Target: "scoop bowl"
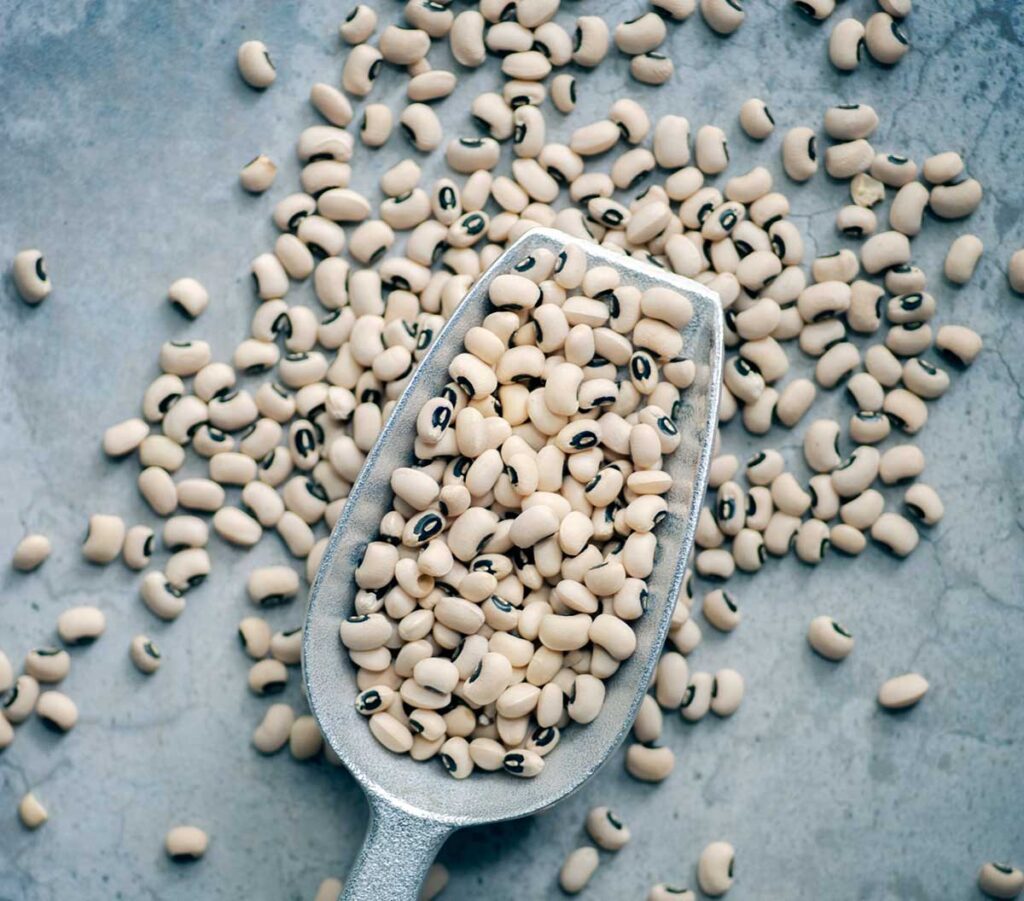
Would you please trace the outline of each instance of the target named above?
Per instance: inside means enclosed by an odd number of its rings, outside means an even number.
[[[310,595],[303,642],[303,670],[309,704],[328,743],[362,787],[370,805],[370,821],[364,844],[350,873],[343,896],[348,901],[414,901],[430,864],[445,839],[457,828],[523,817],[545,809],[572,793],[596,773],[627,735],[650,681],[684,577],[706,485],[717,415],[722,359],[722,316],[718,296],[698,283],[552,229],[535,228],[519,239],[480,277],[435,340],[404,391],[365,462],[332,533]],[[641,290],[661,284],[690,298],[694,315],[684,330],[683,354],[696,363],[696,380],[683,394],[676,422],[682,439],[678,450],[665,458],[664,467],[675,483],[667,497],[669,514],[659,527],[655,569],[648,580],[649,604],[646,615],[632,624],[637,637],[636,651],[607,682],[605,705],[594,723],[567,728],[539,777],[521,780],[501,772],[456,781],[438,765],[392,754],[374,739],[363,716],[355,710],[356,670],[340,644],[338,626],[354,609],[355,584],[353,574],[391,501],[390,474],[397,468],[411,465],[417,412],[449,379],[448,364],[461,351],[465,334],[491,311],[487,289],[494,276],[508,270],[511,262],[544,247],[556,254],[569,242],[584,248],[589,266],[608,265]]]

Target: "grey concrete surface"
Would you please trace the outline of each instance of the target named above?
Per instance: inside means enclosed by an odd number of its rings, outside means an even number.
[[[76,650],[66,689],[82,710],[78,728],[61,738],[28,721],[0,760],[0,899],[310,899],[323,876],[345,873],[364,831],[366,808],[352,779],[327,764],[258,758],[248,738],[265,705],[245,688],[247,663],[232,634],[248,608],[243,577],[258,562],[285,561],[285,551],[271,538],[248,555],[215,542],[216,570],[175,624],[156,623],[137,599],[138,576],[117,565],[102,569],[83,564],[78,549],[89,513],[102,510],[153,523],[134,488],[134,463],[108,463],[98,447],[102,428],[136,413],[142,388],[155,373],[158,343],[168,337],[204,336],[223,359],[246,333],[252,306],[246,264],[273,241],[270,206],[297,183],[293,138],[316,119],[304,98],[312,81],[337,81],[343,56],[335,34],[344,7],[319,0],[217,4],[123,0],[8,0],[0,10],[0,260],[29,245],[45,249],[56,290],[39,309],[21,305],[6,278],[0,288],[0,554],[8,555],[26,528],[50,534],[55,554],[37,574],[0,573],[0,645],[16,664],[30,647],[52,641],[55,616],[71,603],[97,603],[107,611],[109,631],[93,648]],[[564,854],[582,840],[581,822],[589,804],[611,803],[632,827],[633,844],[604,859],[586,897],[639,900],[657,880],[692,885],[698,852],[708,840],[729,839],[738,850],[735,899],[972,899],[977,865],[990,858],[1024,861],[1024,725],[1020,689],[1024,674],[1024,554],[1020,452],[1024,391],[1022,300],[1011,296],[1003,274],[1010,251],[1023,244],[1024,7],[1010,0],[920,2],[908,23],[914,49],[898,68],[837,75],[824,58],[829,27],[805,23],[784,0],[750,3],[746,25],[728,41],[713,36],[697,17],[669,29],[676,77],[662,90],[635,85],[615,52],[598,74],[581,74],[581,106],[568,120],[547,113],[552,135],[599,117],[620,94],[727,129],[736,173],[765,160],[777,177],[780,133],[758,146],[741,135],[735,111],[749,95],[769,99],[780,127],[819,123],[828,103],[857,100],[874,104],[882,117],[875,144],[916,158],[947,148],[961,149],[988,192],[982,210],[968,223],[929,222],[913,248],[939,302],[938,322],[969,321],[984,337],[987,349],[931,412],[920,443],[928,455],[927,478],[946,500],[947,516],[904,564],[870,549],[857,561],[834,557],[815,570],[786,559],[732,585],[743,604],[744,623],[727,639],[710,633],[691,658],[693,668],[737,667],[747,679],[748,696],[735,718],[689,726],[667,716],[665,740],[678,752],[677,772],[661,787],[633,783],[617,759],[579,794],[542,817],[458,834],[441,852],[453,875],[445,898],[559,898],[555,875]],[[812,252],[839,247],[831,220],[847,189],[821,175],[806,187],[784,184]],[[857,633],[857,649],[841,667],[814,658],[803,639],[807,622],[826,611]],[[920,707],[898,717],[879,712],[873,699],[880,680],[910,668],[925,673],[933,689]],[[278,63],[279,81],[264,95],[247,89],[234,72],[234,49],[250,36],[268,42]],[[951,239],[967,230],[984,238],[986,254],[971,285],[959,289],[943,280],[940,263]],[[161,851],[164,830],[181,821],[202,825],[213,839],[207,858],[195,866],[172,865]],[[188,325],[163,299],[168,283],[186,273],[206,283],[213,303],[199,322]],[[494,65],[461,76],[458,92],[441,107],[452,132],[472,133],[467,100],[498,81]],[[269,195],[249,198],[237,186],[238,167],[260,151],[279,161],[279,180]],[[380,154],[357,153],[353,183],[372,192],[378,173],[408,151],[397,134]],[[164,647],[165,666],[146,680],[128,662],[128,640],[142,630]],[[801,472],[795,436],[778,429],[755,441],[734,424],[724,430],[728,450],[780,445]],[[19,827],[15,803],[31,787],[49,806],[53,819],[35,834]],[[562,10],[560,22],[586,11],[618,22],[644,6],[591,0]],[[371,98],[400,107],[404,79],[389,71]],[[299,603],[269,613],[277,629],[301,622]],[[836,16],[873,12],[868,0],[846,0]],[[849,415],[838,391],[818,409]],[[297,671],[284,697],[301,706]],[[399,16],[401,6],[381,1],[384,20]],[[445,66],[447,50],[435,45],[430,60]],[[313,304],[308,285],[291,294]]]

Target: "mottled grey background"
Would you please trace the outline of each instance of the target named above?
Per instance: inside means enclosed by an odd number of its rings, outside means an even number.
[[[323,2],[148,3],[129,0],[7,0],[0,12],[0,260],[32,245],[46,251],[55,293],[36,310],[18,303],[8,279],[0,289],[1,554],[8,555],[25,528],[52,536],[55,554],[38,574],[0,574],[0,644],[16,664],[30,647],[52,641],[55,616],[71,603],[97,603],[108,612],[109,629],[96,648],[77,650],[66,688],[82,710],[75,732],[58,738],[29,721],[0,761],[0,899],[304,899],[326,874],[343,874],[361,839],[367,810],[353,781],[328,765],[258,758],[248,738],[265,705],[244,686],[248,662],[234,641],[234,625],[249,610],[242,583],[251,566],[286,558],[273,536],[249,555],[215,542],[216,570],[176,624],[157,624],[136,598],[136,573],[82,564],[78,548],[89,513],[103,510],[152,523],[134,488],[135,464],[111,464],[98,448],[102,428],[137,412],[141,389],[154,374],[158,344],[167,337],[204,337],[222,359],[246,333],[252,308],[247,261],[272,245],[271,204],[296,184],[295,136],[316,118],[304,99],[312,81],[337,82],[342,61],[335,30],[347,6]],[[735,718],[689,726],[668,716],[665,740],[678,751],[677,771],[655,788],[630,781],[617,759],[578,795],[543,817],[455,836],[441,854],[453,873],[447,898],[557,898],[556,871],[565,853],[581,841],[582,816],[592,803],[612,803],[631,826],[635,841],[617,856],[605,855],[587,897],[638,900],[658,880],[693,884],[696,859],[705,842],[723,837],[736,845],[738,878],[730,899],[968,899],[977,897],[973,872],[990,856],[1024,862],[1023,553],[1021,465],[1023,301],[1010,295],[1003,273],[1010,250],[1023,244],[1024,9],[1016,2],[921,2],[908,23],[914,49],[894,71],[866,63],[850,77],[832,71],[824,55],[829,27],[805,23],[784,0],[750,2],[747,23],[728,41],[713,36],[698,17],[669,29],[676,78],[661,90],[635,84],[615,51],[599,73],[580,76],[581,107],[567,120],[547,112],[552,135],[601,116],[613,98],[628,92],[657,113],[674,112],[727,129],[736,173],[766,159],[777,176],[779,133],[759,147],[739,132],[736,110],[749,95],[767,98],[781,127],[815,124],[832,101],[870,101],[882,115],[875,146],[915,157],[950,148],[961,150],[987,190],[983,209],[968,223],[928,222],[913,256],[930,273],[941,322],[970,321],[985,338],[986,351],[932,412],[920,442],[928,455],[927,477],[946,499],[947,518],[902,565],[871,549],[858,560],[831,558],[819,569],[773,560],[756,579],[735,579],[745,621],[730,638],[709,634],[690,660],[697,669],[735,665],[748,680],[748,698]],[[840,247],[831,222],[847,188],[820,175],[809,187],[784,186],[814,252]],[[838,668],[811,656],[803,636],[809,619],[830,612],[858,634],[856,652]],[[933,689],[920,707],[900,717],[880,713],[873,698],[880,680],[912,667],[927,675]],[[278,65],[279,81],[265,95],[248,90],[234,71],[237,44],[253,36],[269,43]],[[957,289],[941,277],[941,260],[952,238],[969,229],[984,238],[987,252],[971,285]],[[178,821],[200,823],[213,837],[207,858],[196,866],[172,866],[161,849],[164,831]],[[186,273],[205,282],[213,299],[203,319],[189,325],[163,299],[168,283]],[[494,64],[463,77],[457,94],[440,107],[451,132],[474,133],[466,113],[470,97],[498,82]],[[237,169],[260,151],[281,165],[277,185],[264,197],[247,197],[237,185]],[[143,629],[161,643],[167,662],[151,680],[139,675],[127,660],[128,639]],[[357,154],[353,184],[373,193],[379,172],[409,151],[397,134],[381,154]],[[750,441],[736,423],[726,428],[725,445],[742,453],[764,445],[783,446],[799,468],[798,443],[784,430]],[[37,788],[53,819],[32,835],[16,822],[16,799]],[[596,11],[612,22],[637,14],[643,3],[567,3],[559,21]],[[404,78],[389,71],[371,97],[401,107]],[[301,622],[299,604],[269,614],[276,629]],[[867,17],[873,3],[849,0],[835,14]],[[837,392],[818,407],[848,417],[847,402]],[[384,20],[399,16],[401,4],[381,1]],[[447,49],[436,44],[430,60],[447,66]],[[297,671],[286,698],[301,705]]]

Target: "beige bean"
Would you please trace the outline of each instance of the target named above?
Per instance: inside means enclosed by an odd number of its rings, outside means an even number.
[[[712,897],[718,897],[725,894],[732,887],[734,880],[735,852],[731,844],[723,841],[717,841],[711,843],[704,848],[700,855],[697,872],[698,881],[703,892]]]
[[[576,849],[569,854],[562,866],[559,875],[559,884],[563,891],[569,894],[577,894],[585,888],[596,871],[600,862],[597,850],[590,846],[584,846]]]
[[[878,701],[880,705],[888,709],[903,709],[915,705],[927,692],[930,684],[920,675],[916,673],[910,673],[892,678],[883,683],[878,692]]]

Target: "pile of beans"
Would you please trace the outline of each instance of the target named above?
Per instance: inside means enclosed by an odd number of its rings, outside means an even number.
[[[789,469],[783,452],[767,447],[743,464],[716,435],[716,453],[694,561],[696,578],[714,583],[792,552],[810,566],[822,562],[828,549],[859,555],[870,540],[903,557],[943,515],[942,500],[920,477],[926,460],[911,439],[926,425],[929,408],[983,349],[980,337],[963,324],[933,325],[941,310],[912,254],[927,211],[947,220],[969,216],[983,200],[982,187],[952,150],[918,162],[872,145],[879,116],[867,105],[846,102],[823,110],[825,172],[849,183],[850,202],[836,211],[836,232],[863,244],[809,260],[787,198],[765,166],[731,174],[724,130],[622,99],[596,122],[559,126],[576,105],[577,75],[602,63],[614,43],[636,80],[656,86],[672,78],[673,62],[659,51],[669,29],[695,12],[696,0],[652,0],[651,11],[614,27],[592,15],[559,25],[560,0],[485,1],[470,9],[409,0],[402,24],[380,28],[373,7],[357,5],[339,28],[345,48],[340,85],[314,84],[309,98],[318,120],[299,135],[300,192],[281,195],[272,213],[280,236],[250,264],[259,305],[230,362],[214,361],[204,340],[167,341],[138,415],[108,429],[101,443],[110,458],[138,460],[137,488],[162,523],[158,529],[103,512],[90,517],[83,558],[140,570],[140,601],[161,621],[178,618],[215,563],[208,534],[245,549],[274,531],[311,581],[354,479],[411,373],[470,286],[509,243],[539,224],[694,278],[720,294],[728,344],[720,417],[760,436],[777,424],[798,431],[810,480]],[[472,336],[417,436],[426,464],[409,469],[359,572],[360,606],[340,634],[360,670],[360,704],[382,744],[421,759],[437,756],[457,778],[477,767],[535,776],[564,723],[598,716],[604,680],[632,650],[630,620],[642,614],[642,582],[655,548],[652,529],[665,510],[657,460],[672,449],[672,400],[687,383],[687,364],[659,342],[684,323],[676,306],[606,284],[598,270],[575,273],[569,248],[564,262],[502,277],[489,323]],[[673,772],[674,751],[661,743],[663,709],[690,721],[737,711],[745,686],[737,670],[691,671],[687,659],[701,641],[697,609],[712,628],[729,632],[741,623],[734,594],[712,585],[697,606],[690,579],[624,761],[634,778],[658,782]],[[301,598],[301,574],[284,564],[252,570],[246,589],[255,611],[238,624],[253,693],[272,697],[299,662],[300,630],[273,631],[259,610]],[[39,686],[60,682],[71,664],[66,650],[45,646],[27,652],[20,676],[0,651],[0,751],[15,741],[14,726],[35,712],[52,728],[67,732],[78,719],[73,699]],[[827,56],[842,71],[857,68],[863,46],[882,65],[896,64],[910,48],[902,25],[910,0],[878,0],[881,9],[863,23],[847,18],[832,29]],[[251,736],[258,752],[337,762],[310,716],[274,702]],[[504,76],[500,88],[475,97],[469,135],[444,135],[433,105],[453,92],[458,72],[492,61]],[[815,178],[821,164],[818,124],[788,123],[781,141],[782,169],[793,184]],[[397,124],[411,156],[380,175],[377,203],[351,186],[354,158],[391,140]],[[718,840],[705,847],[695,873],[702,892],[719,896],[732,885],[734,849]],[[27,304],[42,302],[53,290],[40,250],[24,250],[13,259],[12,279]],[[854,650],[852,633],[823,613],[807,629],[810,648],[837,662]],[[255,90],[267,90],[279,75],[266,46],[249,40],[237,52],[239,74]],[[62,615],[57,632],[66,645],[97,639],[104,629],[101,610],[78,607]],[[985,248],[967,233],[950,246],[943,273],[956,284],[968,283]],[[877,699],[886,709],[912,706],[929,688],[924,676],[907,672],[880,685]],[[409,74],[404,110],[366,101],[385,63]],[[170,285],[167,300],[187,318],[201,317],[211,301],[202,282],[187,276]],[[745,20],[739,0],[699,0],[700,15],[715,32],[729,35]],[[630,836],[616,816],[601,808],[587,818],[587,831],[601,850],[616,851]],[[601,855],[590,845],[572,853],[560,874],[565,891],[580,891],[596,871]],[[992,897],[1016,897],[1024,876],[1010,865],[984,864],[977,882]],[[736,114],[747,137],[764,142],[777,127],[766,101],[751,97]],[[167,832],[165,850],[175,861],[202,857],[209,838],[187,823]],[[262,153],[240,170],[241,187],[257,194],[275,187],[277,165]],[[26,573],[44,564],[51,548],[46,536],[29,533],[13,552],[13,567]],[[843,388],[854,403],[847,423],[813,416],[818,394]],[[162,653],[146,635],[137,635],[126,651],[142,673],[157,673]],[[453,175],[421,185],[420,154],[443,153]],[[47,810],[30,792],[18,810],[29,829],[45,823]],[[787,378],[791,353],[816,359],[813,378]],[[1009,286],[1024,294],[1024,249],[1008,261]],[[287,298],[295,284],[310,281],[322,311]],[[819,21],[833,14],[833,0],[808,0],[796,8]],[[455,71],[433,68],[426,55],[445,40]],[[209,468],[205,477],[180,476],[190,448]],[[694,897],[688,890],[659,884],[649,899]],[[448,876],[437,866],[425,894],[441,891]],[[341,882],[329,878],[316,897],[336,896]],[[892,196],[886,224],[872,208]],[[604,552],[612,534],[624,540],[622,552]],[[613,327],[630,309],[648,318]],[[658,324],[646,338],[636,334],[644,320]],[[610,153],[610,172],[592,165]],[[537,440],[521,436],[528,420]]]
[[[438,756],[453,778],[466,778],[477,768],[528,777],[538,776],[568,722],[590,723],[601,713],[605,682],[637,648],[631,623],[643,615],[657,546],[655,529],[668,513],[667,495],[674,481],[661,464],[681,443],[672,415],[695,376],[695,362],[680,356],[692,309],[689,298],[665,286],[640,290],[609,265],[589,265],[583,244],[568,244],[557,255],[544,248],[510,260],[486,288],[492,313],[467,333],[462,350],[447,367],[451,381],[417,413],[416,465],[392,472],[393,503],[355,571],[355,612],[339,626],[341,641],[358,670],[357,709],[368,716],[371,733],[389,750],[423,760]]]

